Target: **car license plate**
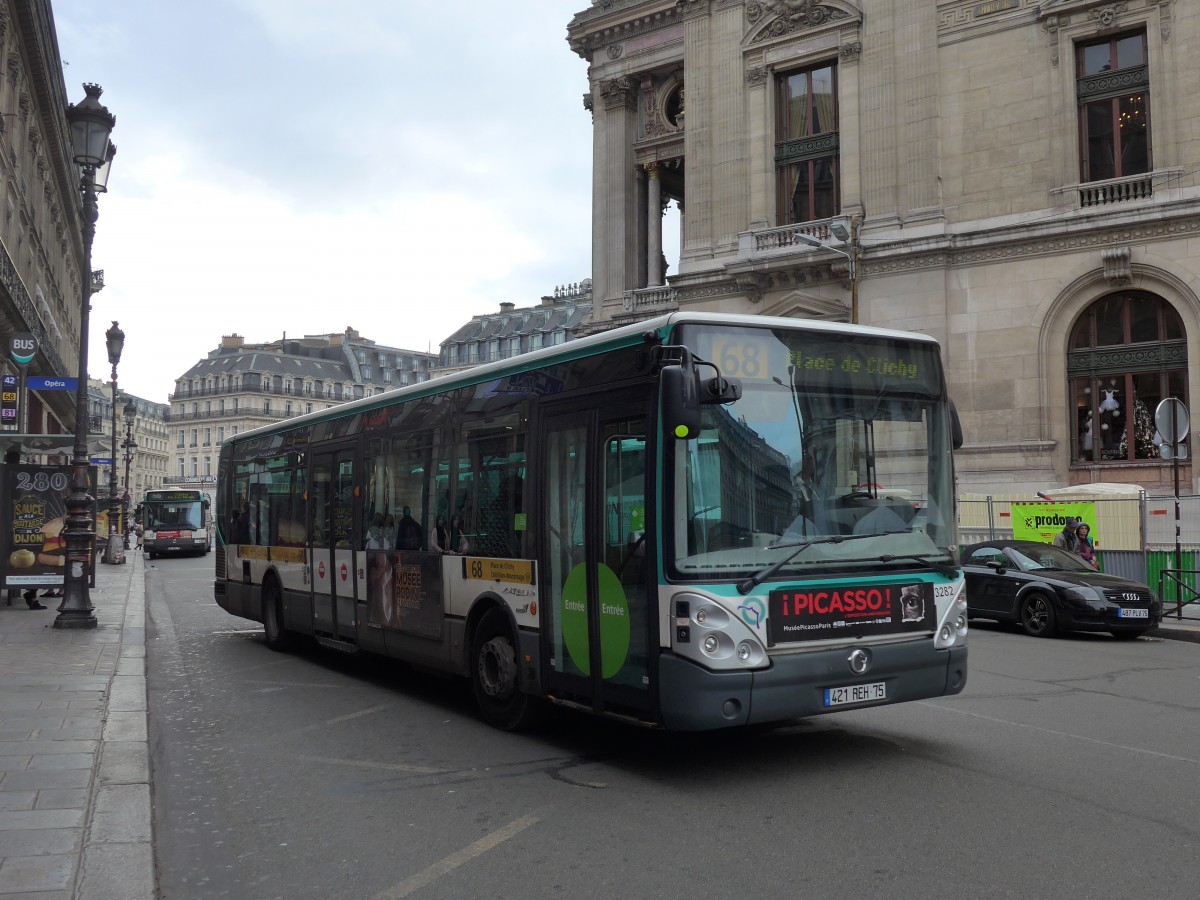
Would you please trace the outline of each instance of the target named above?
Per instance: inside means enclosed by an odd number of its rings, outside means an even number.
[[[1118,618],[1135,619],[1148,619],[1149,609],[1123,608],[1119,608],[1118,613]]]
[[[824,707],[831,707],[846,704],[882,701],[886,699],[886,693],[885,682],[874,683],[831,688],[824,690]]]

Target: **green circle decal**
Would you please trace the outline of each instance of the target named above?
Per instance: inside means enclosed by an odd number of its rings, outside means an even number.
[[[600,628],[602,677],[606,679],[613,677],[623,668],[628,654],[631,634],[629,605],[619,578],[608,566],[600,565],[597,571],[600,605]],[[561,616],[564,641],[570,658],[584,675],[590,675],[586,579],[586,567],[582,563],[572,569],[563,585],[561,605]]]

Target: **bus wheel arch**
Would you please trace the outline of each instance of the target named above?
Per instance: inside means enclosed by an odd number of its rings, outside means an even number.
[[[514,622],[505,607],[500,602],[484,602],[476,603],[468,619],[468,628],[470,653],[467,662],[468,675],[477,707],[486,722],[503,730],[514,731],[526,728],[535,723],[541,708],[538,700],[521,690],[520,677],[519,643]]]
[[[290,636],[284,627],[281,583],[276,573],[272,570],[264,574],[261,591],[261,609],[264,628],[264,640],[267,647],[277,651],[286,651],[290,646]]]

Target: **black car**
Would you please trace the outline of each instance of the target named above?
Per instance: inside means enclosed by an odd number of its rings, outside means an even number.
[[[962,553],[969,617],[1017,623],[1031,636],[1049,636],[1060,630],[1108,631],[1116,638],[1133,639],[1161,623],[1162,604],[1147,585],[1098,572],[1073,553],[1053,546],[1032,541],[996,540],[966,546]]]

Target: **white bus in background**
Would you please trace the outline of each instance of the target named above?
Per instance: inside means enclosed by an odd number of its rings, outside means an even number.
[[[143,499],[141,520],[143,549],[151,559],[164,555],[205,555],[212,549],[213,541],[211,498],[201,490],[169,488],[148,491]]]

